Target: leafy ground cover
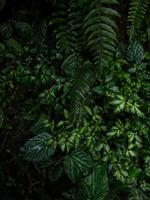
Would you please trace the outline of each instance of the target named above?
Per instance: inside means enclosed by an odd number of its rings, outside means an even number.
[[[150,110],[150,25],[149,0],[132,0],[128,1],[122,0],[48,0],[16,1],[0,0],[0,143],[0,199],[5,200],[115,200],[148,200],[150,195],[150,140],[149,132],[150,122],[149,118]]]

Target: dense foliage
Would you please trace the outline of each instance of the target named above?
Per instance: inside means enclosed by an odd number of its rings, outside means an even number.
[[[150,72],[149,68],[150,54],[150,0],[36,0],[17,1],[9,0],[0,0],[0,139],[1,143],[0,152],[0,199],[5,200],[21,199],[26,200],[110,200],[150,200],[150,137],[149,133],[150,123]]]

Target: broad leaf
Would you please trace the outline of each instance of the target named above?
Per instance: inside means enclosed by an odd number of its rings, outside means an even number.
[[[38,135],[27,141],[25,145],[24,146],[23,150],[25,153],[25,158],[30,161],[44,161],[49,160],[50,156],[53,155],[56,149],[56,146],[57,144],[55,140],[52,135],[49,134],[45,132]]]
[[[72,182],[76,182],[76,181],[80,180],[81,176],[83,175],[87,175],[90,171],[93,165],[92,159],[91,158],[87,153],[80,151],[76,151],[74,152],[70,155],[66,156],[64,162],[64,166],[65,170],[69,177],[72,181]]]
[[[84,186],[86,194],[88,200],[102,200],[106,197],[108,190],[108,179],[106,169],[107,168],[103,165],[104,166],[100,166],[96,167],[94,171],[86,178],[85,178],[84,182]]]
[[[129,46],[127,50],[127,60],[130,62],[140,64],[144,58],[144,50],[141,44],[136,41],[137,40],[132,40],[130,45]]]

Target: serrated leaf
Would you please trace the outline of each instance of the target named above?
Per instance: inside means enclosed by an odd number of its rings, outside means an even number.
[[[65,171],[70,179],[73,181],[71,182],[78,182],[76,181],[80,180],[81,176],[86,175],[89,173],[93,165],[93,163],[91,157],[91,156],[84,152],[80,151],[76,151],[74,152],[70,155],[66,156],[64,160],[64,165]]]
[[[142,61],[144,58],[144,50],[141,44],[136,41],[137,40],[132,40],[131,43],[127,49],[127,60],[130,62],[139,64],[143,62]]]
[[[57,144],[53,136],[45,132],[45,133],[38,134],[38,135],[34,137],[27,141],[23,148],[23,152],[25,153],[25,158],[30,161],[35,161],[39,162],[40,161],[44,161],[49,160],[50,156],[52,156],[55,152]]]
[[[106,170],[106,166],[104,165],[100,166],[97,166],[91,174],[86,178],[85,178],[84,182],[84,186],[86,194],[88,200],[103,200],[106,196],[108,192],[108,179]]]

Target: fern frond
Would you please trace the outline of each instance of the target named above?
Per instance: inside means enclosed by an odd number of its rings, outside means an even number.
[[[79,64],[77,54],[75,53],[73,53],[69,55],[64,61],[61,67],[66,73],[67,75],[71,75],[72,78],[73,76],[78,68],[79,68]]]
[[[117,26],[113,19],[113,17],[117,17],[120,15],[114,9],[103,6],[104,1],[102,1],[102,4],[95,3],[94,7],[87,15],[84,19],[83,26],[83,28],[84,36],[87,42],[87,46],[92,54],[93,60],[97,70],[96,74],[97,73],[98,74],[102,73],[104,69],[108,66],[108,62],[112,57],[114,54],[116,50],[116,43],[117,39],[116,30]],[[107,1],[108,4],[111,1]],[[116,3],[116,1],[113,2]]]
[[[90,91],[90,87],[92,83],[92,80],[94,76],[92,71],[91,68],[92,64],[88,61],[84,62],[80,57],[78,57],[76,53],[74,53],[72,54],[66,58],[62,65],[62,67],[65,71],[67,74],[71,76],[72,85],[70,93],[71,93],[72,105],[72,113],[75,118],[78,116],[80,116],[81,108],[84,103],[86,96]]]
[[[65,2],[61,0],[59,0],[56,5],[56,10],[54,13],[53,19],[52,20],[52,24],[56,26],[56,46],[57,50],[61,53],[66,57],[71,54],[75,51],[77,31],[76,33],[75,29],[74,19],[75,19],[74,15],[74,11],[76,4],[72,3],[74,4],[70,5],[69,2]]]
[[[93,77],[94,77],[93,73],[91,69],[91,65],[92,65],[89,61],[85,61],[76,72],[73,78],[73,83],[71,91],[72,102],[73,108],[73,113],[74,117],[79,116],[80,116],[81,112],[81,109],[85,102],[86,97],[90,92],[90,88],[93,82]]]
[[[38,19],[34,21],[33,26],[32,40],[36,45],[41,46],[43,43],[45,39],[47,31],[47,21],[44,17],[43,19]]]
[[[130,3],[128,15],[128,21],[129,27],[127,27],[128,33],[131,38],[134,37],[135,37],[137,29],[138,30],[139,30],[143,21],[148,8],[149,2],[149,0],[131,0]]]

